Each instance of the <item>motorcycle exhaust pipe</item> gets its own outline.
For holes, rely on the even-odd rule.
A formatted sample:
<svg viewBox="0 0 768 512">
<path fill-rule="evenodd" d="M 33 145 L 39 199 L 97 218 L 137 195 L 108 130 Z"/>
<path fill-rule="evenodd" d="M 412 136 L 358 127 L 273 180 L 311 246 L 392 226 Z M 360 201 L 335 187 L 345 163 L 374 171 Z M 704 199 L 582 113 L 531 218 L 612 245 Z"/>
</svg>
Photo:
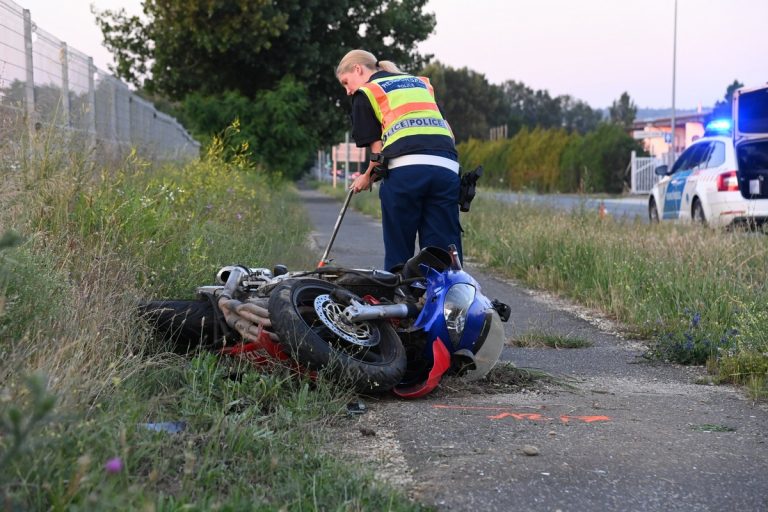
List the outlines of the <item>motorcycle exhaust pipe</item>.
<svg viewBox="0 0 768 512">
<path fill-rule="evenodd" d="M 248 268 L 241 266 L 224 266 L 216 273 L 216 282 L 222 285 L 226 284 L 231 273 L 235 269 L 260 277 L 266 278 L 268 279 L 273 277 L 272 272 L 266 268 Z"/>
<path fill-rule="evenodd" d="M 247 269 L 243 267 L 235 267 L 237 266 L 231 268 L 227 274 L 227 278 L 224 284 L 224 288 L 222 291 L 221 296 L 226 297 L 230 299 L 234 297 L 238 287 L 244 277 L 248 275 Z"/>
<path fill-rule="evenodd" d="M 373 305 L 362 304 L 355 301 L 344 309 L 343 314 L 349 322 L 359 322 L 369 320 L 374 320 L 394 318 L 405 318 L 418 316 L 419 308 L 412 304 L 395 304 Z"/>
</svg>

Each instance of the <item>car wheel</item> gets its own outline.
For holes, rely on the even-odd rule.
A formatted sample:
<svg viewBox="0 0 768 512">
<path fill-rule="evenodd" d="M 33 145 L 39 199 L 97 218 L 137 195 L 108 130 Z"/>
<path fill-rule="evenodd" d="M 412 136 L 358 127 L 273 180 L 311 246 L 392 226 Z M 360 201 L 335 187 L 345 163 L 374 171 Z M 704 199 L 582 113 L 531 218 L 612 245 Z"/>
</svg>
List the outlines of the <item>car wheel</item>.
<svg viewBox="0 0 768 512">
<path fill-rule="evenodd" d="M 650 198 L 648 209 L 648 214 L 650 223 L 655 224 L 659 223 L 659 213 L 654 198 Z"/>
<path fill-rule="evenodd" d="M 692 219 L 695 224 L 706 225 L 706 219 L 701 202 L 698 198 L 694 200 L 692 208 Z"/>
</svg>

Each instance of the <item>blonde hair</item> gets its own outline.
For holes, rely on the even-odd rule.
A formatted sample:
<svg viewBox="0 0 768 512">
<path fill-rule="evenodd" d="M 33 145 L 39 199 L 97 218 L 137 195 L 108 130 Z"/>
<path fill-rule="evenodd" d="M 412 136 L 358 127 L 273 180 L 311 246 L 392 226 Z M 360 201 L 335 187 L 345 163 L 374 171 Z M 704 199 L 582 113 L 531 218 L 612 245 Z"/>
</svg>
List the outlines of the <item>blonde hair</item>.
<svg viewBox="0 0 768 512">
<path fill-rule="evenodd" d="M 348 52 L 340 61 L 336 69 L 336 76 L 346 73 L 351 71 L 355 65 L 360 65 L 374 72 L 381 70 L 393 73 L 405 73 L 397 67 L 397 65 L 390 61 L 380 61 L 370 52 L 360 49 L 356 49 Z"/>
</svg>

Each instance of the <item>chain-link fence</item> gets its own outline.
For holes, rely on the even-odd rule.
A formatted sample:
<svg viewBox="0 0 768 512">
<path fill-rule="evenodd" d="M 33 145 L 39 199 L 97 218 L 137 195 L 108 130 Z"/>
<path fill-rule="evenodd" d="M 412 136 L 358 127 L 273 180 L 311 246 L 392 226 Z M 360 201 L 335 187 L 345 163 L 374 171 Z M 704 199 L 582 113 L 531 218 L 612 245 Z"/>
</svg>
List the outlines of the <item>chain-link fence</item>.
<svg viewBox="0 0 768 512">
<path fill-rule="evenodd" d="M 11 131 L 10 127 L 24 126 L 32 134 L 51 128 L 65 128 L 70 143 L 80 142 L 103 155 L 120 156 L 132 148 L 149 157 L 160 160 L 196 158 L 199 154 L 200 145 L 174 118 L 156 110 L 153 105 L 130 91 L 125 84 L 95 67 L 92 58 L 78 51 L 35 25 L 32 21 L 30 11 L 9 0 L 0 0 L 0 127 L 6 137 Z"/>
</svg>

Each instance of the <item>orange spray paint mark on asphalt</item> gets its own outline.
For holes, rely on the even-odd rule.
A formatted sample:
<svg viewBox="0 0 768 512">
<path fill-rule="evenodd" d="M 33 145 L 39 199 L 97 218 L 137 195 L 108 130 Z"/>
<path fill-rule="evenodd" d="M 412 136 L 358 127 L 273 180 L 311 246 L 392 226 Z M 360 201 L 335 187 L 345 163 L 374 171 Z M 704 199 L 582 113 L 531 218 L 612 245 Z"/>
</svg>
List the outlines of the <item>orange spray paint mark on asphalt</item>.
<svg viewBox="0 0 768 512">
<path fill-rule="evenodd" d="M 440 409 L 445 409 L 468 410 L 487 410 L 502 411 L 508 409 L 508 407 L 492 406 L 461 406 L 449 405 L 437 404 L 432 406 L 433 408 Z M 542 409 L 546 407 L 537 407 L 537 409 Z"/>
<path fill-rule="evenodd" d="M 588 423 L 607 421 L 611 421 L 611 418 L 607 416 L 575 416 L 563 415 L 559 418 L 563 423 L 567 423 L 571 420 L 576 420 Z"/>
<path fill-rule="evenodd" d="M 517 420 L 530 420 L 534 421 L 545 420 L 549 419 L 540 414 L 534 413 L 517 413 L 505 412 L 498 415 L 488 416 L 489 419 L 496 420 L 503 419 L 509 417 L 511 417 Z"/>
<path fill-rule="evenodd" d="M 431 406 L 436 409 L 444 409 L 470 411 L 498 411 L 500 413 L 486 416 L 489 420 L 502 420 L 508 418 L 520 421 L 539 421 L 554 420 L 555 418 L 548 417 L 538 413 L 526 413 L 509 411 L 508 407 L 476 406 L 459 406 L 438 404 Z M 562 423 L 566 424 L 572 421 L 587 423 L 606 422 L 611 421 L 610 416 L 598 415 L 562 415 L 558 418 Z M 539 409 L 544 409 L 546 406 L 540 406 Z"/>
</svg>

